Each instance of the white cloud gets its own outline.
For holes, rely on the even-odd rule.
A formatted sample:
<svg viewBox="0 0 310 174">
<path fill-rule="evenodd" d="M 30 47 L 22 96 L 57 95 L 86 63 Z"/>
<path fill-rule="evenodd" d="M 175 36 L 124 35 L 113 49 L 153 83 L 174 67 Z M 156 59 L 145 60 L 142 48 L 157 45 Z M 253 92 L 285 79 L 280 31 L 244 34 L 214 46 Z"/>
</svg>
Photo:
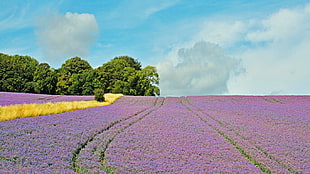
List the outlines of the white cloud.
<svg viewBox="0 0 310 174">
<path fill-rule="evenodd" d="M 228 92 L 227 83 L 229 79 L 231 74 L 240 70 L 240 61 L 227 56 L 224 52 L 219 46 L 211 43 L 205 42 L 196 42 L 193 47 L 189 48 L 185 48 L 175 49 L 174 53 L 170 53 L 170 56 L 175 55 L 157 65 L 161 80 L 160 87 L 162 91 L 162 95 L 191 95 L 214 94 L 220 94 Z"/>
<path fill-rule="evenodd" d="M 163 0 L 155 0 L 157 1 L 149 0 L 126 0 L 121 2 L 119 6 L 109 15 L 105 17 L 107 21 L 108 21 L 110 26 L 108 27 L 117 28 L 121 28 L 125 29 L 137 27 L 139 25 L 149 18 L 152 15 L 160 11 L 168 8 L 176 4 L 180 0 L 169 0 L 171 1 Z"/>
<path fill-rule="evenodd" d="M 0 32 L 3 31 L 10 30 L 14 30 L 23 28 L 30 27 L 32 23 L 31 16 L 32 18 L 33 12 L 29 10 L 31 8 L 29 4 L 27 2 L 26 4 L 22 4 L 24 5 L 23 8 L 18 8 L 18 6 L 16 5 L 12 5 L 11 7 L 7 8 L 3 8 L 0 13 Z"/>
<path fill-rule="evenodd" d="M 76 56 L 87 56 L 91 45 L 93 44 L 98 36 L 98 25 L 94 16 L 95 15 L 85 13 L 81 14 L 68 12 L 64 15 L 56 14 L 50 14 L 42 17 L 37 20 L 37 28 L 36 33 L 38 40 L 39 45 L 42 47 L 43 51 L 50 61 L 56 61 L 62 58 L 66 58 Z"/>
<path fill-rule="evenodd" d="M 309 85 L 310 87 L 310 54 L 309 50 L 310 40 L 310 4 L 309 4 L 302 8 L 290 9 L 282 9 L 263 20 L 257 22 L 257 29 L 247 31 L 245 40 L 250 42 L 250 46 L 243 52 L 238 55 L 242 59 L 247 72 L 247 73 L 232 81 L 229 85 L 229 90 L 231 93 L 244 94 L 271 94 L 275 91 L 281 91 L 282 94 L 310 94 Z"/>
<path fill-rule="evenodd" d="M 266 14 L 264 19 L 255 18 L 239 19 L 234 21 L 225 19 L 213 21 L 209 19 L 196 27 L 201 28 L 200 32 L 193 33 L 193 38 L 180 46 L 173 46 L 172 51 L 166 54 L 167 58 L 158 64 L 158 70 L 161 76 L 160 87 L 163 95 L 189 95 L 220 94 L 224 93 L 231 94 L 310 94 L 310 53 L 309 49 L 310 41 L 310 3 L 302 7 L 286 9 L 281 9 L 271 14 Z M 202 47 L 196 44 L 193 46 L 187 46 L 202 40 L 205 41 Z M 244 67 L 244 73 L 232 75 L 232 73 L 238 71 Z M 184 50 L 180 52 L 181 48 L 188 48 Z"/>
<path fill-rule="evenodd" d="M 200 32 L 194 37 L 194 40 L 205 40 L 209 42 L 216 43 L 224 47 L 227 47 L 231 46 L 237 42 L 242 38 L 243 38 L 249 26 L 247 26 L 244 22 L 240 21 L 229 22 L 217 21 L 208 21 L 204 23 L 202 28 Z"/>
<path fill-rule="evenodd" d="M 296 39 L 296 36 L 300 36 L 300 34 L 305 32 L 309 32 L 310 23 L 309 20 L 310 15 L 310 11 L 306 8 L 302 10 L 300 10 L 282 9 L 276 13 L 272 14 L 270 17 L 265 20 L 261 21 L 261 28 L 260 30 L 248 33 L 247 38 L 249 41 L 256 42 L 262 42 L 266 41 L 275 42 L 281 42 L 293 39 Z"/>
<path fill-rule="evenodd" d="M 146 18 L 147 18 L 151 15 L 155 13 L 165 9 L 176 4 L 179 0 L 175 0 L 171 1 L 173 0 L 168 1 L 164 0 L 165 1 L 156 1 L 156 3 L 151 5 L 150 7 L 146 8 L 145 8 L 143 17 Z M 141 4 L 141 1 L 138 2 Z M 147 2 L 146 0 L 145 2 Z"/>
</svg>

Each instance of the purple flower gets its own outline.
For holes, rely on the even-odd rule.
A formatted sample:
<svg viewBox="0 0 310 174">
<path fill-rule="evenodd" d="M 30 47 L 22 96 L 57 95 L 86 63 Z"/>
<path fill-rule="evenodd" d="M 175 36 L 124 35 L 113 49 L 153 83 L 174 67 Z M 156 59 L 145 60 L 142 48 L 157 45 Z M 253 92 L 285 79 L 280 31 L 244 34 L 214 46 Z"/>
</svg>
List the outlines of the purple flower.
<svg viewBox="0 0 310 174">
<path fill-rule="evenodd" d="M 0 173 L 107 173 L 111 172 L 122 173 L 263 173 L 267 172 L 276 173 L 310 173 L 310 167 L 310 136 L 310 96 L 207 96 L 185 97 L 143 97 L 123 96 L 112 105 L 79 110 L 60 114 L 18 119 L 0 122 Z M 52 101 L 84 99 L 71 96 L 52 96 L 32 94 L 24 94 L 0 93 L 0 105 L 11 104 L 15 102 Z M 9 96 L 15 96 L 11 100 Z"/>
</svg>

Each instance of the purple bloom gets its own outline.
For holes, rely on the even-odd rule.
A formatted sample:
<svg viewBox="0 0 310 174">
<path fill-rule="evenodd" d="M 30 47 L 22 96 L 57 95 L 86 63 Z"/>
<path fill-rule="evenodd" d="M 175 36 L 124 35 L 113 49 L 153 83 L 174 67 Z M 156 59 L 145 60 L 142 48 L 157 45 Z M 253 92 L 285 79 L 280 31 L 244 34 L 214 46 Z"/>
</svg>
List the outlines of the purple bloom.
<svg viewBox="0 0 310 174">
<path fill-rule="evenodd" d="M 83 101 L 94 100 L 94 96 L 75 96 L 55 95 L 37 94 L 23 93 L 5 92 L 0 92 L 0 106 L 5 106 L 15 104 L 22 104 L 39 103 L 43 103 L 52 102 L 52 103 L 56 102 L 71 101 Z"/>
<path fill-rule="evenodd" d="M 310 167 L 310 136 L 310 96 L 207 96 L 185 97 L 138 97 L 124 96 L 111 105 L 107 106 L 91 108 L 54 115 L 18 119 L 0 122 L 0 173 L 103 173 L 107 172 L 128 173 L 262 173 L 266 172 L 277 173 L 310 173 Z M 61 96 L 53 98 L 43 95 L 22 96 L 22 94 L 0 93 L 0 102 L 5 105 L 3 101 L 14 95 L 16 100 L 23 101 L 49 101 L 78 99 L 73 96 Z"/>
</svg>

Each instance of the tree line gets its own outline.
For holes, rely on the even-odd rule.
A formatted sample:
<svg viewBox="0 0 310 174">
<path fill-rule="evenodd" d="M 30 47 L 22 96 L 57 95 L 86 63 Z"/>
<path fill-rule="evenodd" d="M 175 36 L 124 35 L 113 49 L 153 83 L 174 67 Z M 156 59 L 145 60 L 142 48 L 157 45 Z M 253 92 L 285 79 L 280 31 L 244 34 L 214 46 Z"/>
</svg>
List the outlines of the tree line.
<svg viewBox="0 0 310 174">
<path fill-rule="evenodd" d="M 0 53 L 0 91 L 9 92 L 19 92 L 28 93 L 49 94 L 72 95 L 94 95 L 94 89 L 101 89 L 106 93 L 121 93 L 125 95 L 146 96 L 151 96 L 160 95 L 160 89 L 158 88 L 159 80 L 159 76 L 155 67 L 153 66 L 147 66 L 142 69 L 141 67 L 141 63 L 132 57 L 124 56 L 116 57 L 108 62 L 96 68 L 92 68 L 88 62 L 78 57 L 76 57 L 66 60 L 59 69 L 51 68 L 48 63 L 40 63 L 33 57 L 16 55 L 12 56 Z"/>
</svg>

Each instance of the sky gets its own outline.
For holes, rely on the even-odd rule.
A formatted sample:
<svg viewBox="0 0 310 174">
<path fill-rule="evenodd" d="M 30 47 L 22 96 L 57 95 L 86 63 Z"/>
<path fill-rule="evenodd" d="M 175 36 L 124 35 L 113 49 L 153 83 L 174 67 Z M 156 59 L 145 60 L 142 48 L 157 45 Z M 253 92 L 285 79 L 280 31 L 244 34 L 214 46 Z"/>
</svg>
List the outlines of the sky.
<svg viewBox="0 0 310 174">
<path fill-rule="evenodd" d="M 100 66 L 117 56 L 129 56 L 138 60 L 144 66 L 151 65 L 156 67 L 160 77 L 161 96 L 216 95 L 293 95 L 310 94 L 310 0 L 262 0 L 258 1 L 240 0 L 140 0 L 94 0 L 90 1 L 74 0 L 22 0 L 1 0 L 0 5 L 0 52 L 11 55 L 27 55 L 35 58 L 40 62 L 46 62 L 55 68 L 59 68 L 68 59 L 77 56 L 87 60 L 94 68 Z"/>
</svg>

